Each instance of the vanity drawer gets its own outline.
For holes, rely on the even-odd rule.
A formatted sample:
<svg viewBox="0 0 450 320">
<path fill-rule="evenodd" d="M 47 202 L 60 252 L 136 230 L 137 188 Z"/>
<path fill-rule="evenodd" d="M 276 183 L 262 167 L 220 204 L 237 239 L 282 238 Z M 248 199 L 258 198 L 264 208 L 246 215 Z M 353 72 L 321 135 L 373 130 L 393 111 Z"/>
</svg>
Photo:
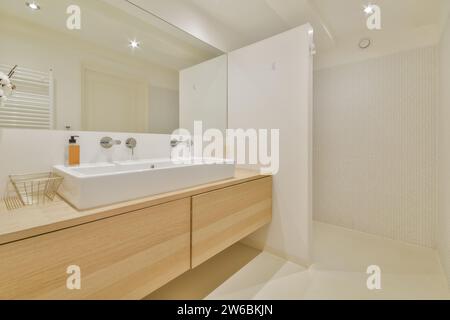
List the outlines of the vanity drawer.
<svg viewBox="0 0 450 320">
<path fill-rule="evenodd" d="M 192 197 L 192 267 L 194 268 L 222 251 L 270 222 L 272 215 L 272 177 L 267 177 L 253 181 Z"/>
<path fill-rule="evenodd" d="M 187 198 L 105 219 L 28 239 L 7 244 L 0 246 L 0 299 L 141 299 L 161 286 L 190 269 L 190 198 Z M 69 265 L 78 265 L 81 269 L 81 290 L 67 290 L 66 283 L 69 276 L 66 272 Z"/>
</svg>

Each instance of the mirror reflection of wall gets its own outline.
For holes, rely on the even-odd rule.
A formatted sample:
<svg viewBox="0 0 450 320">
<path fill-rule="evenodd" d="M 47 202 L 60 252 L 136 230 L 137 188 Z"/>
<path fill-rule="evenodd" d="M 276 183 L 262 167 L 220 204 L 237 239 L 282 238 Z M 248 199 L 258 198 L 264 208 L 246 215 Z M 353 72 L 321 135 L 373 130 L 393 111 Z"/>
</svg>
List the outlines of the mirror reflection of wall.
<svg viewBox="0 0 450 320">
<path fill-rule="evenodd" d="M 0 108 L 0 127 L 30 128 L 43 129 L 131 132 L 169 134 L 180 126 L 179 72 L 216 57 L 223 53 L 124 1 L 96 0 L 81 0 L 77 2 L 81 9 L 81 30 L 70 30 L 65 26 L 68 15 L 66 11 L 71 1 L 40 0 L 40 10 L 32 10 L 21 1 L 1 1 L 0 6 L 0 26 L 2 30 L 2 48 L 0 52 L 0 71 L 5 71 L 12 66 L 19 65 L 18 71 L 12 80 L 18 89 Z M 226 117 L 226 95 L 223 102 L 210 107 L 209 112 L 218 118 Z M 223 76 L 218 74 L 209 74 L 204 77 L 210 79 Z M 220 82 L 226 93 L 226 80 Z M 219 123 L 227 123 L 223 118 Z M 201 93 L 207 95 L 207 90 Z"/>
<path fill-rule="evenodd" d="M 187 129 L 192 133 L 194 132 L 194 122 L 198 120 L 202 120 L 203 130 L 212 129 L 218 129 L 224 133 L 227 128 L 227 105 L 228 87 L 227 83 L 228 67 L 227 55 L 225 55 L 212 59 L 181 71 L 180 74 L 180 127 Z"/>
</svg>

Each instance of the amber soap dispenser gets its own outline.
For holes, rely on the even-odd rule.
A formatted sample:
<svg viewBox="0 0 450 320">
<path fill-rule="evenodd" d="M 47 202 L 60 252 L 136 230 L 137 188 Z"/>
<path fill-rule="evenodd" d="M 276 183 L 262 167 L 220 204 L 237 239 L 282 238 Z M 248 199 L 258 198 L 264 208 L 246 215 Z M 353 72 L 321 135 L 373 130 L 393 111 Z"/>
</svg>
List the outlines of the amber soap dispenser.
<svg viewBox="0 0 450 320">
<path fill-rule="evenodd" d="M 69 166 L 76 166 L 80 164 L 80 147 L 75 138 L 79 138 L 79 136 L 72 136 L 69 140 L 68 153 L 68 162 Z"/>
</svg>

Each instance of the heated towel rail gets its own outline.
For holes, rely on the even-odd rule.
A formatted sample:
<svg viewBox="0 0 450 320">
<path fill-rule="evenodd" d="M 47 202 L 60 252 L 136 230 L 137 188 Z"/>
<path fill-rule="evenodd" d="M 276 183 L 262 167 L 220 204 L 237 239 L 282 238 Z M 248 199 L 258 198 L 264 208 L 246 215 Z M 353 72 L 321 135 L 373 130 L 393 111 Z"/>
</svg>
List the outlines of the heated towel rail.
<svg viewBox="0 0 450 320">
<path fill-rule="evenodd" d="M 0 106 L 0 127 L 15 128 L 44 129 L 54 129 L 54 83 L 52 70 L 45 72 L 24 68 L 19 65 L 12 79 L 12 83 L 16 85 L 17 88 L 13 95 L 9 97 L 4 106 Z M 12 69 L 13 65 L 0 64 L 0 71 L 7 74 Z"/>
</svg>

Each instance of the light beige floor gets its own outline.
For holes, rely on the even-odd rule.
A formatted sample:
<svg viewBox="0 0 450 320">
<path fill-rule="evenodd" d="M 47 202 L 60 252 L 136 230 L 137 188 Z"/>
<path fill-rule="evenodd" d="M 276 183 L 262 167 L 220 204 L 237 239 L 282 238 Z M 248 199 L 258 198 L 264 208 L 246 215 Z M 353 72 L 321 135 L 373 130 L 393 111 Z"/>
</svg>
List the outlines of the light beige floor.
<svg viewBox="0 0 450 320">
<path fill-rule="evenodd" d="M 433 250 L 320 223 L 314 223 L 314 264 L 307 269 L 268 253 L 259 251 L 240 244 L 234 246 L 197 268 L 185 274 L 149 296 L 148 299 L 450 299 L 450 295 L 445 277 L 438 259 L 437 253 Z M 378 291 L 369 291 L 366 286 L 367 276 L 366 271 L 369 265 L 379 265 L 382 271 L 382 289 Z"/>
</svg>

